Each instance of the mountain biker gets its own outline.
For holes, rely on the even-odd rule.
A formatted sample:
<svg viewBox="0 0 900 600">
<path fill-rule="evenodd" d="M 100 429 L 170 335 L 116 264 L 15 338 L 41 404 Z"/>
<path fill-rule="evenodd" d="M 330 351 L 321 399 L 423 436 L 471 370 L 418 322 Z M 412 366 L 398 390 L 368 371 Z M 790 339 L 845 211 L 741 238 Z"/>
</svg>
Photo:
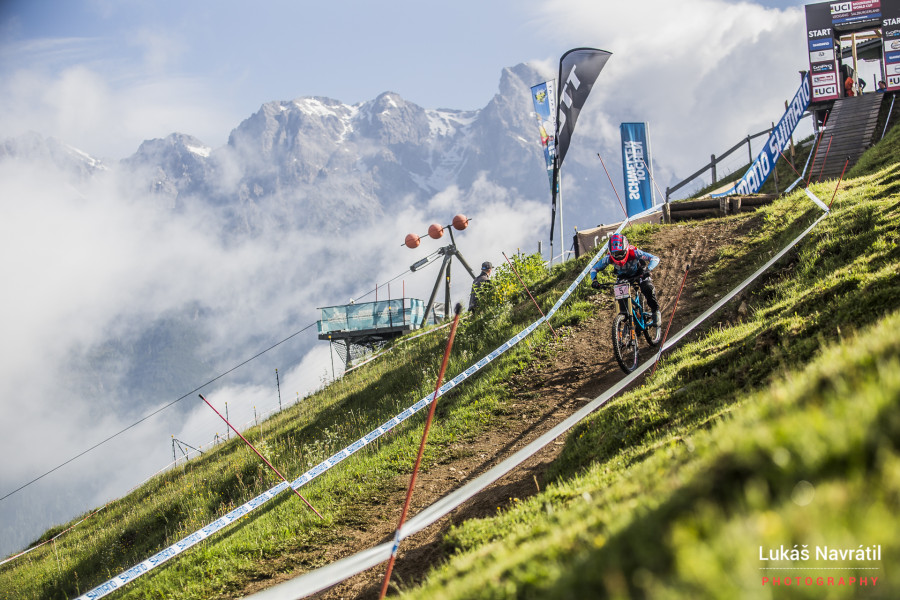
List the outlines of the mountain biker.
<svg viewBox="0 0 900 600">
<path fill-rule="evenodd" d="M 612 263 L 614 271 L 618 277 L 617 282 L 629 281 L 634 279 L 638 280 L 640 289 L 647 301 L 648 306 L 653 314 L 653 322 L 657 325 L 661 324 L 661 317 L 655 291 L 649 272 L 659 264 L 659 258 L 628 243 L 627 239 L 624 235 L 616 233 L 611 235 L 608 241 L 608 254 L 604 255 L 590 270 L 591 286 L 596 289 L 600 289 L 600 284 L 597 280 L 597 274 Z M 619 300 L 620 312 L 627 313 L 628 309 L 627 300 Z"/>
</svg>

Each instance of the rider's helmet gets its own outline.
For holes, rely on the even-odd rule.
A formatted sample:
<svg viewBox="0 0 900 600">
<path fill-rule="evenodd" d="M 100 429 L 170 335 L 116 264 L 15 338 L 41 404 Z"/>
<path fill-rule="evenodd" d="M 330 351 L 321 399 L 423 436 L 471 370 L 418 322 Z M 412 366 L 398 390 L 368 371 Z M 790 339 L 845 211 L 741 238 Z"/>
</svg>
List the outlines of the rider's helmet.
<svg viewBox="0 0 900 600">
<path fill-rule="evenodd" d="M 608 247 L 610 258 L 615 265 L 620 266 L 625 264 L 628 254 L 629 244 L 626 237 L 621 234 L 615 233 L 610 236 L 608 243 Z"/>
</svg>

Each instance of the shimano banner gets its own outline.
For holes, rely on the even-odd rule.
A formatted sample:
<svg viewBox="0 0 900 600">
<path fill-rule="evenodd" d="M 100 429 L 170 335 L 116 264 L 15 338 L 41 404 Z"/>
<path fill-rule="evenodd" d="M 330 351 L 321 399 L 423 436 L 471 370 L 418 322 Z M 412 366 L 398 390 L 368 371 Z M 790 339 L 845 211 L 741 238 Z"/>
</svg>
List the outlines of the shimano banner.
<svg viewBox="0 0 900 600">
<path fill-rule="evenodd" d="M 649 136 L 649 127 L 647 123 L 621 123 L 620 128 L 627 215 L 632 216 L 654 207 L 653 192 L 651 182 L 651 162 Z"/>
<path fill-rule="evenodd" d="M 810 103 L 810 80 L 804 72 L 801 85 L 782 118 L 772 132 L 761 152 L 740 181 L 732 188 L 725 192 L 710 195 L 715 198 L 736 194 L 753 194 L 758 192 L 774 168 L 781 152 L 788 143 L 796 127 Z"/>
<path fill-rule="evenodd" d="M 553 169 L 556 153 L 556 90 L 554 81 L 548 81 L 531 87 L 534 110 L 534 114 L 537 120 L 546 164 L 547 172 L 552 192 L 553 182 Z"/>
</svg>

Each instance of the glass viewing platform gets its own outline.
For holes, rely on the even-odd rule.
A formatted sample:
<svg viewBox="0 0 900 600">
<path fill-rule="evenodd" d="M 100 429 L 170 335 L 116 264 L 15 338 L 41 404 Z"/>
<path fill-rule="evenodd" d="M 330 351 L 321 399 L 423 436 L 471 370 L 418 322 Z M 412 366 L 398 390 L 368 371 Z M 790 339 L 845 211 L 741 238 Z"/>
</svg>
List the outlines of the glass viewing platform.
<svg viewBox="0 0 900 600">
<path fill-rule="evenodd" d="M 337 339 L 376 338 L 388 339 L 422 327 L 425 321 L 424 306 L 423 300 L 412 298 L 399 299 L 351 304 L 321 308 L 318 329 L 319 339 Z"/>
</svg>

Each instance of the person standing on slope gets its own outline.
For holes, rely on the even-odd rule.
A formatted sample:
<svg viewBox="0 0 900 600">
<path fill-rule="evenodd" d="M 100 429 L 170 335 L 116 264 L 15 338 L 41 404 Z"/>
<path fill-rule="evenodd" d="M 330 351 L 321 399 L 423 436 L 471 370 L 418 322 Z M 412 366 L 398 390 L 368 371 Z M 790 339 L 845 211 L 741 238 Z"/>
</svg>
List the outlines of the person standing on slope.
<svg viewBox="0 0 900 600">
<path fill-rule="evenodd" d="M 487 261 L 482 263 L 481 272 L 474 280 L 471 290 L 469 304 L 469 311 L 475 311 L 478 306 L 478 302 L 477 291 L 482 285 L 489 284 L 493 266 L 491 262 Z"/>
<path fill-rule="evenodd" d="M 616 233 L 611 235 L 608 241 L 608 253 L 595 263 L 590 272 L 592 288 L 598 289 L 601 285 L 597 280 L 597 274 L 611 264 L 617 276 L 619 282 L 637 280 L 641 291 L 647 301 L 648 306 L 653 313 L 654 324 L 661 325 L 661 317 L 655 291 L 649 272 L 659 264 L 660 258 L 629 244 L 626 237 L 621 234 Z M 628 310 L 627 300 L 618 300 L 620 312 L 627 314 Z"/>
</svg>

